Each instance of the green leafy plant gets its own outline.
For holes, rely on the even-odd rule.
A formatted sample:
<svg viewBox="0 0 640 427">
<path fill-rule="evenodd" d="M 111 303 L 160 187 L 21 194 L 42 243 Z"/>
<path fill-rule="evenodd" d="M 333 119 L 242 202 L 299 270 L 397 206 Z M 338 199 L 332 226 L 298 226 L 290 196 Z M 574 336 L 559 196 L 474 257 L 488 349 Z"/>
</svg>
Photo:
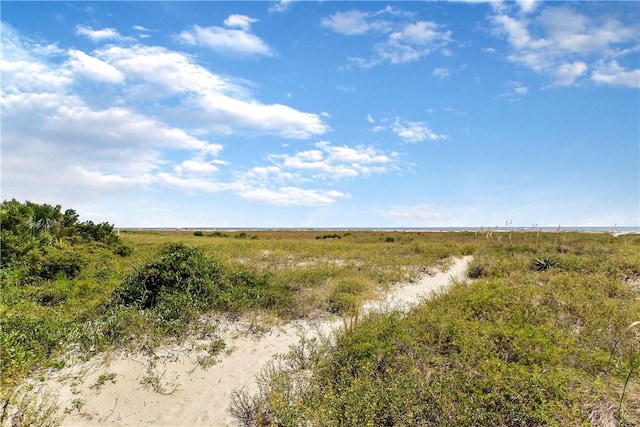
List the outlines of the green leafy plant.
<svg viewBox="0 0 640 427">
<path fill-rule="evenodd" d="M 132 247 L 124 244 L 119 244 L 114 251 L 115 254 L 120 256 L 122 257 L 126 257 L 130 256 L 133 252 L 133 251 Z"/>
<path fill-rule="evenodd" d="M 550 269 L 551 268 L 558 266 L 559 264 L 558 262 L 548 257 L 541 258 L 543 259 L 537 258 L 534 262 L 534 267 L 539 271 L 545 271 Z"/>
<path fill-rule="evenodd" d="M 183 303 L 192 303 L 196 305 L 213 305 L 223 284 L 224 278 L 222 268 L 207 257 L 200 249 L 180 243 L 173 243 L 165 246 L 161 251 L 158 258 L 145 264 L 134 273 L 128 276 L 114 291 L 111 298 L 112 303 L 128 306 L 138 306 L 144 309 L 152 308 L 163 305 L 170 306 L 177 302 L 176 298 L 184 298 Z"/>
<path fill-rule="evenodd" d="M 91 389 L 98 390 L 108 382 L 110 382 L 113 384 L 117 383 L 116 382 L 117 374 L 113 372 L 107 372 L 109 373 L 104 373 L 100 375 L 94 384 L 89 387 Z"/>
</svg>

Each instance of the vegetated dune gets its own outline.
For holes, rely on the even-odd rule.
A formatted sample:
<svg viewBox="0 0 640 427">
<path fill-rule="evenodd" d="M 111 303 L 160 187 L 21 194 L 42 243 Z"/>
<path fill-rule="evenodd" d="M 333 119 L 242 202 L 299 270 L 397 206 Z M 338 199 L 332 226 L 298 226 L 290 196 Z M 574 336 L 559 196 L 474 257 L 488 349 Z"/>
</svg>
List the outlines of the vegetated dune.
<svg viewBox="0 0 640 427">
<path fill-rule="evenodd" d="M 233 420 L 227 412 L 232 391 L 241 388 L 251 392 L 256 389 L 255 377 L 267 363 L 279 354 L 283 354 L 303 338 L 326 336 L 343 327 L 342 318 L 327 320 L 303 320 L 264 330 L 257 319 L 246 319 L 235 322 L 222 321 L 220 325 L 226 345 L 225 351 L 217 356 L 213 366 L 209 366 L 206 349 L 212 343 L 195 337 L 179 346 L 159 348 L 148 354 L 103 354 L 87 362 L 79 363 L 52 373 L 46 381 L 39 384 L 41 390 L 58 396 L 60 407 L 65 413 L 62 425 L 70 426 L 109 425 L 199 426 L 223 426 L 233 424 Z M 383 300 L 365 304 L 363 311 L 400 309 L 405 310 L 438 289 L 444 287 L 455 278 L 461 279 L 471 257 L 455 260 L 446 272 L 439 271 L 432 275 L 427 275 L 417 282 L 395 287 Z"/>
</svg>

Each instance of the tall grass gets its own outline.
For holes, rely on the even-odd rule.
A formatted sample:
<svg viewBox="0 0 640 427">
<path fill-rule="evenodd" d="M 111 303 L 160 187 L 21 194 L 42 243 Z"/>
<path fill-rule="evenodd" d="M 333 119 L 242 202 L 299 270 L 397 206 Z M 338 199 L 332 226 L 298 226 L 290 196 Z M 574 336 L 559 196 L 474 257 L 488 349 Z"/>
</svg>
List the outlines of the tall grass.
<svg viewBox="0 0 640 427">
<path fill-rule="evenodd" d="M 640 391 L 632 378 L 638 368 L 638 335 L 634 323 L 640 314 L 640 239 L 636 236 L 613 237 L 605 235 L 550 233 L 530 234 L 518 233 L 505 240 L 504 235 L 483 236 L 484 244 L 478 246 L 469 273 L 476 280 L 472 283 L 457 282 L 447 291 L 420 305 L 406 316 L 396 313 L 370 315 L 332 342 L 324 342 L 300 371 L 297 364 L 286 360 L 265 372 L 256 395 L 238 393 L 229 411 L 248 425 L 445 425 L 637 425 L 640 419 Z M 551 259 L 541 269 L 538 260 Z"/>
</svg>

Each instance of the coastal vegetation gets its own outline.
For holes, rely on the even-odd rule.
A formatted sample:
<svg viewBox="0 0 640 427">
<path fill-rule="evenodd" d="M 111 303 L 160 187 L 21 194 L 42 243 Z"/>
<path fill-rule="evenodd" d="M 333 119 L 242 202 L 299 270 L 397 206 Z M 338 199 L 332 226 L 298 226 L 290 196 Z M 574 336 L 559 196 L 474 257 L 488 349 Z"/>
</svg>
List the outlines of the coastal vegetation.
<svg viewBox="0 0 640 427">
<path fill-rule="evenodd" d="M 29 377 L 46 376 L 48 370 L 113 349 L 148 352 L 168 341 L 181 341 L 194 334 L 211 340 L 212 353 L 224 349 L 213 318 L 237 319 L 256 313 L 281 321 L 336 315 L 345 318 L 345 329 L 335 338 L 301 342 L 290 354 L 268 366 L 258 379 L 258 392 L 235 391 L 231 411 L 240 424 L 253 425 L 636 425 L 640 417 L 640 323 L 640 236 L 632 234 L 614 236 L 605 233 L 489 231 L 433 233 L 373 231 L 262 230 L 189 231 L 117 230 L 108 223 L 81 222 L 75 210 L 12 200 L 1 205 L 0 369 L 3 410 L 25 397 L 12 392 Z M 406 313 L 392 312 L 365 315 L 356 323 L 346 321 L 359 315 L 358 307 L 396 284 L 416 280 L 462 255 L 474 256 L 467 273 L 469 281 L 458 282 Z M 49 405 L 36 411 L 51 411 Z"/>
</svg>

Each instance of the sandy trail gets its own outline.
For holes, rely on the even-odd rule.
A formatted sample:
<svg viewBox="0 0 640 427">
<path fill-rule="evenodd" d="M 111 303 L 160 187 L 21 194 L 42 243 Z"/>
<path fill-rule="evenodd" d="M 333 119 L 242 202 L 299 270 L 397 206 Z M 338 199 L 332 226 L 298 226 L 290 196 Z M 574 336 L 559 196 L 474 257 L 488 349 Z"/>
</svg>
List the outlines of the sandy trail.
<svg viewBox="0 0 640 427">
<path fill-rule="evenodd" d="M 308 338 L 329 333 L 343 326 L 340 319 L 313 322 L 302 321 L 275 328 L 259 336 L 243 333 L 239 324 L 227 324 L 223 338 L 232 351 L 219 357 L 216 365 L 204 369 L 198 364 L 193 346 L 162 348 L 156 352 L 159 358 L 153 371 L 148 372 L 149 358 L 141 354 L 127 355 L 121 354 L 103 355 L 86 362 L 52 373 L 42 386 L 58 396 L 60 407 L 73 409 L 63 420 L 63 426 L 139 426 L 143 425 L 164 426 L 222 426 L 233 425 L 233 420 L 227 413 L 231 391 L 243 387 L 255 391 L 255 376 L 275 355 L 285 353 L 304 336 Z M 438 289 L 447 286 L 453 278 L 462 278 L 471 256 L 455 260 L 448 271 L 425 276 L 416 283 L 397 286 L 381 301 L 364 304 L 363 311 L 398 309 L 405 310 Z M 156 377 L 161 390 L 172 393 L 164 395 L 141 383 L 150 378 L 150 372 Z M 95 386 L 102 374 L 107 380 L 99 387 Z"/>
</svg>

